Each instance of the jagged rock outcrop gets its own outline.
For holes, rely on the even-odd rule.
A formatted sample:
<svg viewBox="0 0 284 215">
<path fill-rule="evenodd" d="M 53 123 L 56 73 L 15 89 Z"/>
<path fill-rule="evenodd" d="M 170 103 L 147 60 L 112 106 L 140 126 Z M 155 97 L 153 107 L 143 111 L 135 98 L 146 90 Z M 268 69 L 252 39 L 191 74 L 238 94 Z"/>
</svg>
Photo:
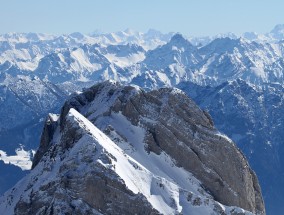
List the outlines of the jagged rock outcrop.
<svg viewBox="0 0 284 215">
<path fill-rule="evenodd" d="M 195 103 L 179 90 L 167 88 L 146 92 L 139 88 L 130 86 L 124 87 L 112 82 L 106 82 L 87 89 L 81 94 L 75 95 L 65 103 L 59 119 L 51 133 L 47 123 L 31 174 L 5 197 L 18 196 L 8 204 L 6 200 L 0 199 L 0 213 L 6 207 L 15 209 L 15 214 L 34 214 L 38 213 L 49 214 L 71 213 L 78 214 L 136 214 L 175 214 L 179 213 L 190 214 L 210 213 L 215 214 L 250 214 L 266 214 L 257 178 L 243 155 L 236 147 L 233 142 L 214 128 L 211 117 L 198 108 Z M 220 207 L 220 203 L 227 206 Z"/>
<path fill-rule="evenodd" d="M 51 146 L 51 144 L 50 146 L 57 124 L 57 116 L 55 115 L 50 114 L 46 120 L 41 137 L 40 143 L 40 147 L 34 157 L 33 160 L 32 168 L 34 168 L 38 163 L 42 157 Z"/>
<path fill-rule="evenodd" d="M 111 158 L 99 144 L 99 136 L 104 134 L 98 132 L 98 138 L 87 129 L 93 129 L 92 126 L 83 123 L 75 110 L 69 112 L 65 119 L 65 123 L 62 128 L 59 142 L 55 143 L 55 135 L 51 132 L 55 126 L 56 122 L 49 117 L 46 123 L 43 134 L 41 144 L 36 157 L 41 159 L 39 163 L 37 158 L 34 164 L 34 168 L 27 180 L 20 182 L 20 190 L 14 188 L 11 193 L 7 197 L 8 201 L 8 205 L 5 212 L 22 215 L 27 214 L 114 214 L 159 214 L 140 192 L 136 194 L 127 188 L 123 180 L 109 166 L 113 166 Z M 109 141 L 106 136 L 102 141 Z M 97 158 L 100 162 L 95 162 Z M 17 201 L 13 202 L 14 197 Z M 8 207 L 15 208 L 12 210 Z M 49 144 L 46 140 L 50 140 Z M 3 212 L 3 207 L 0 211 Z"/>
<path fill-rule="evenodd" d="M 147 93 L 142 90 L 137 91 L 134 87 L 118 87 L 113 84 L 106 86 L 104 84 L 86 90 L 83 94 L 73 98 L 71 101 L 66 103 L 63 109 L 66 112 L 71 106 L 79 110 L 88 103 L 98 103 L 103 97 L 99 94 L 104 91 L 105 100 L 114 100 L 109 108 L 102 113 L 98 114 L 100 107 L 93 105 L 84 114 L 87 116 L 93 114 L 89 118 L 94 124 L 106 115 L 120 112 L 130 120 L 132 124 L 144 127 L 147 131 L 146 142 L 149 150 L 153 149 L 158 154 L 163 150 L 172 157 L 178 165 L 193 173 L 213 195 L 219 202 L 229 205 L 236 205 L 248 210 L 255 212 L 264 210 L 260 188 L 257 179 L 252 171 L 243 155 L 230 140 L 218 133 L 213 126 L 212 120 L 197 107 L 194 102 L 178 90 L 165 88 Z M 106 87 L 110 88 L 105 90 Z"/>
</svg>

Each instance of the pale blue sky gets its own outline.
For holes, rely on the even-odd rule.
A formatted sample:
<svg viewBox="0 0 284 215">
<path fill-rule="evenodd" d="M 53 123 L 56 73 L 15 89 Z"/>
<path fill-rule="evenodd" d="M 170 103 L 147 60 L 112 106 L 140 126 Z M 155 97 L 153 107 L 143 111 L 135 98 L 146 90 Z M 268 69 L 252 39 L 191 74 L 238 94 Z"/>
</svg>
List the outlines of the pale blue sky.
<svg viewBox="0 0 284 215">
<path fill-rule="evenodd" d="M 128 27 L 139 31 L 147 31 L 150 27 L 165 32 L 180 32 L 189 36 L 214 35 L 218 33 L 234 32 L 238 34 L 248 31 L 255 31 L 259 33 L 269 32 L 276 24 L 284 24 L 284 15 L 283 11 L 284 5 L 284 0 L 175 0 L 79 0 L 1 0 L 0 17 L 0 33 L 15 32 L 69 33 L 78 31 L 84 33 L 90 33 L 97 29 L 106 32 L 124 30 Z"/>
</svg>

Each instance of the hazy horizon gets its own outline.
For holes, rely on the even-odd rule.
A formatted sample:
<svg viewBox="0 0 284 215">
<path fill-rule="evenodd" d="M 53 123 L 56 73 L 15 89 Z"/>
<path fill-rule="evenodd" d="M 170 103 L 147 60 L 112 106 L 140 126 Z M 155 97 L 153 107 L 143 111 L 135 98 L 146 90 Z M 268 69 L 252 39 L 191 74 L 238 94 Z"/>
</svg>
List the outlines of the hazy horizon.
<svg viewBox="0 0 284 215">
<path fill-rule="evenodd" d="M 85 33 L 85 32 L 76 31 L 72 32 L 64 33 L 59 33 L 39 32 L 31 32 L 33 31 L 25 32 L 8 32 L 0 33 L 0 35 L 11 34 L 26 34 L 33 33 L 49 35 L 53 35 L 57 36 L 62 35 L 69 35 L 75 33 L 81 33 L 85 35 L 89 35 L 91 36 L 96 34 L 100 35 L 101 34 L 115 33 L 120 32 L 125 32 L 130 30 L 136 32 L 142 33 L 146 33 L 151 30 L 154 30 L 164 34 L 172 33 L 174 34 L 179 33 L 185 36 L 196 38 L 194 37 L 212 37 L 220 35 L 234 34 L 237 36 L 241 36 L 246 33 L 253 33 L 262 34 L 264 35 L 269 33 L 278 25 L 280 25 L 284 27 L 284 24 L 276 24 L 270 29 L 269 29 L 265 32 L 259 33 L 261 32 L 249 31 L 239 33 L 231 32 L 220 32 L 213 35 L 188 35 L 183 32 L 177 31 L 170 31 L 168 32 L 162 31 L 158 29 L 150 28 L 144 31 L 139 31 L 136 29 L 130 28 L 122 29 L 115 31 L 103 31 L 99 29 L 95 29 L 94 31 Z"/>
<path fill-rule="evenodd" d="M 86 34 L 99 30 L 103 32 L 115 32 L 129 28 L 141 32 L 145 32 L 149 29 L 156 29 L 164 33 L 171 32 L 178 32 L 190 36 L 213 36 L 217 34 L 222 34 L 230 32 L 239 35 L 245 32 L 256 32 L 260 34 L 266 33 L 272 30 L 275 25 L 283 23 L 284 17 L 282 10 L 284 2 L 279 0 L 265 0 L 260 2 L 255 0 L 248 1 L 242 0 L 237 1 L 217 0 L 213 2 L 208 0 L 193 1 L 187 0 L 181 0 L 174 2 L 169 0 L 143 1 L 135 1 L 126 0 L 119 2 L 114 2 L 110 0 L 101 1 L 87 0 L 79 2 L 74 0 L 64 0 L 58 1 L 52 0 L 45 2 L 41 2 L 34 0 L 24 2 L 17 0 L 3 1 L 1 6 L 0 21 L 1 27 L 0 34 L 15 32 L 32 32 L 54 34 L 69 34 L 73 32 L 80 32 Z"/>
</svg>

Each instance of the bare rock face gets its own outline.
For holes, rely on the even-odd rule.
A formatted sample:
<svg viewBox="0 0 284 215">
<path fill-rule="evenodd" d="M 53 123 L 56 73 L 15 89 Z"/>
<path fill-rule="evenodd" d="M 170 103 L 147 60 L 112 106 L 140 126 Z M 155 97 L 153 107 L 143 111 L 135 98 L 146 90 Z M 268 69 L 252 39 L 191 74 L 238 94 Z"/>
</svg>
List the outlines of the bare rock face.
<svg viewBox="0 0 284 215">
<path fill-rule="evenodd" d="M 81 94 L 75 95 L 67 101 L 62 109 L 59 119 L 50 116 L 47 121 L 42 135 L 40 147 L 36 154 L 31 173 L 0 200 L 0 213 L 31 214 L 179 214 L 265 214 L 264 204 L 256 175 L 250 168 L 245 158 L 232 141 L 215 129 L 211 117 L 203 111 L 181 91 L 167 88 L 146 92 L 137 87 L 125 86 L 110 82 L 105 82 L 87 89 Z"/>
<path fill-rule="evenodd" d="M 43 135 L 40 149 L 37 153 L 38 159 L 41 155 L 41 160 L 35 164 L 32 172 L 28 179 L 21 186 L 25 189 L 20 198 L 15 202 L 14 213 L 18 215 L 33 214 L 42 214 L 46 215 L 61 214 L 143 214 L 159 214 L 141 193 L 136 194 L 127 188 L 123 180 L 112 170 L 112 156 L 106 152 L 99 145 L 93 144 L 97 141 L 86 125 L 69 113 L 65 118 L 65 122 L 57 131 L 61 130 L 60 140 L 55 140 L 55 133 L 48 137 L 50 129 L 50 119 L 47 120 Z M 45 148 L 46 152 L 42 155 Z M 12 198 L 12 194 L 8 195 Z"/>
<path fill-rule="evenodd" d="M 174 158 L 178 166 L 182 167 L 191 172 L 202 181 L 204 186 L 212 193 L 216 200 L 226 205 L 236 205 L 250 211 L 254 212 L 263 210 L 263 203 L 260 197 L 261 195 L 260 188 L 255 176 L 244 157 L 232 142 L 217 132 L 214 128 L 209 119 L 191 100 L 181 93 L 171 89 L 161 89 L 161 90 L 138 94 L 121 105 L 119 110 L 129 119 L 135 124 L 139 123 L 149 130 L 150 135 L 154 138 L 150 142 L 150 147 L 159 148 Z M 148 119 L 155 120 L 154 125 L 148 126 Z"/>
<path fill-rule="evenodd" d="M 64 115 L 64 110 L 73 107 L 81 112 L 86 116 L 95 124 L 100 127 L 100 121 L 106 116 L 111 116 L 112 113 L 121 113 L 134 125 L 143 127 L 146 131 L 145 141 L 146 143 L 146 149 L 149 153 L 153 152 L 157 154 L 165 152 L 172 157 L 177 165 L 194 174 L 202 183 L 205 188 L 213 195 L 215 199 L 223 204 L 237 206 L 254 213 L 265 213 L 264 205 L 259 184 L 256 175 L 251 169 L 246 159 L 232 141 L 225 136 L 221 134 L 215 129 L 211 118 L 208 113 L 204 113 L 195 103 L 182 92 L 176 89 L 165 88 L 148 92 L 132 87 L 122 87 L 115 83 L 103 83 L 95 86 L 87 90 L 82 94 L 74 97 L 66 103 L 63 109 L 62 118 Z M 101 104 L 107 104 L 107 107 L 102 108 Z M 105 129 L 102 125 L 100 129 Z"/>
<path fill-rule="evenodd" d="M 52 115 L 49 115 L 46 120 L 45 123 L 41 137 L 40 144 L 40 146 L 35 155 L 33 159 L 32 169 L 36 166 L 44 154 L 49 149 L 51 145 L 50 144 L 53 137 L 54 132 L 57 126 L 57 121 L 55 121 L 52 117 Z"/>
</svg>

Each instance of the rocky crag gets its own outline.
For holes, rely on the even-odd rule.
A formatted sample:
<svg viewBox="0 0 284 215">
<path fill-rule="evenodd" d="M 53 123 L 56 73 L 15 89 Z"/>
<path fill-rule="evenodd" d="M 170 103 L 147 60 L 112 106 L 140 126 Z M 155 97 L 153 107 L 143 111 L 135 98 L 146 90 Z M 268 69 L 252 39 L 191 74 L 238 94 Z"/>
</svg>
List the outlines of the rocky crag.
<svg viewBox="0 0 284 215">
<path fill-rule="evenodd" d="M 125 87 L 113 82 L 105 82 L 86 89 L 83 93 L 72 96 L 64 105 L 59 116 L 49 115 L 43 131 L 40 145 L 33 162 L 33 169 L 30 174 L 23 179 L 0 199 L 0 210 L 1 214 L 13 213 L 18 214 L 159 214 L 266 214 L 259 184 L 256 176 L 249 166 L 247 160 L 231 140 L 216 130 L 209 114 L 203 111 L 189 98 L 182 91 L 171 88 L 164 88 L 147 92 L 137 87 L 131 86 Z"/>
</svg>

